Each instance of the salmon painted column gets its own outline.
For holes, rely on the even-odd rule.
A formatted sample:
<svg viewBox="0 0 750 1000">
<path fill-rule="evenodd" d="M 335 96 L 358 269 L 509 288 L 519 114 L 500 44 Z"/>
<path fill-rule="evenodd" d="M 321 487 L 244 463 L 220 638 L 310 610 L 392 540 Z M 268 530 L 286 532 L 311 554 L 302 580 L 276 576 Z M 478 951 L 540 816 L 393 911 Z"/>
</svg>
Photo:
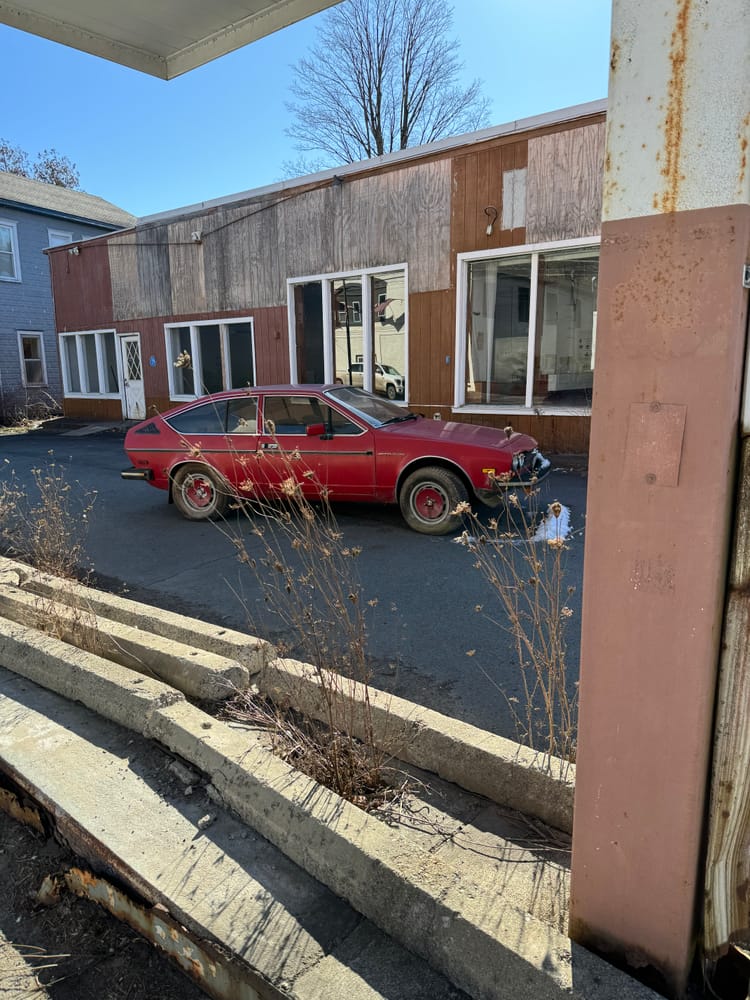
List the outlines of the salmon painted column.
<svg viewBox="0 0 750 1000">
<path fill-rule="evenodd" d="M 694 949 L 704 849 L 703 838 L 712 725 L 727 568 L 747 330 L 747 291 L 743 286 L 743 267 L 750 258 L 750 173 L 747 162 L 750 113 L 750 5 L 747 0 L 614 0 L 584 584 L 579 745 L 574 833 L 570 936 L 633 967 L 651 967 L 674 996 L 683 992 Z"/>
</svg>

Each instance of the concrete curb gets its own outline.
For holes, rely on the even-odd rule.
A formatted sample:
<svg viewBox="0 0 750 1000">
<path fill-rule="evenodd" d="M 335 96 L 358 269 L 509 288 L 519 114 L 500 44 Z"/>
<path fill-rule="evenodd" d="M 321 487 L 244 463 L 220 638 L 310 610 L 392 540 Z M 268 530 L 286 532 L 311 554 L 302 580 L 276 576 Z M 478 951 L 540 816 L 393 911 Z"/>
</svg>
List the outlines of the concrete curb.
<svg viewBox="0 0 750 1000">
<path fill-rule="evenodd" d="M 356 710 L 364 701 L 364 688 L 355 682 L 344 679 L 336 684 L 337 716 L 344 720 L 353 735 L 363 740 L 366 726 L 372 725 L 376 744 L 392 756 L 430 772 L 465 789 L 531 816 L 568 833 L 572 832 L 575 766 L 555 758 L 550 759 L 521 745 L 372 688 L 368 689 L 369 714 Z M 287 702 L 302 712 L 321 721 L 326 720 L 326 706 L 315 668 L 308 664 L 280 658 L 267 663 L 255 679 L 259 689 L 281 703 Z"/>
<path fill-rule="evenodd" d="M 9 586 L 0 580 L 0 614 L 30 628 L 50 630 L 50 623 L 54 623 L 54 630 L 63 641 L 90 649 L 106 659 L 146 675 L 152 675 L 197 700 L 218 701 L 248 686 L 250 673 L 247 668 L 218 654 L 206 651 L 95 615 L 85 608 L 81 609 Z"/>
<path fill-rule="evenodd" d="M 25 564 L 0 556 L 0 580 L 45 597 L 84 608 L 94 614 L 168 639 L 211 652 L 238 662 L 251 673 L 257 672 L 266 660 L 277 654 L 272 646 L 259 638 L 160 609 L 152 608 L 120 596 L 107 593 L 37 571 Z"/>
<path fill-rule="evenodd" d="M 421 957 L 478 1000 L 531 995 L 542 1000 L 573 994 L 603 1000 L 621 998 L 625 983 L 637 997 L 653 995 L 592 954 L 573 947 L 564 935 L 497 897 L 488 898 L 485 891 L 437 857 L 303 775 L 262 748 L 248 744 L 247 734 L 212 718 L 165 685 L 18 624 L 0 619 L 0 660 L 24 676 L 90 708 L 108 718 L 157 741 L 208 775 L 223 802 L 288 856 L 387 933 Z"/>
<path fill-rule="evenodd" d="M 568 833 L 572 831 L 575 766 L 534 752 L 521 745 L 369 687 L 372 718 L 384 747 L 394 756 L 510 808 L 516 809 Z M 229 659 L 245 666 L 260 690 L 272 697 L 280 697 L 301 711 L 320 718 L 321 695 L 314 668 L 296 661 L 275 659 L 276 652 L 270 644 L 252 636 L 151 607 L 40 573 L 21 563 L 0 557 L 0 582 L 8 584 L 0 592 L 15 588 L 75 606 L 105 619 Z M 340 688 L 350 704 L 362 690 L 346 682 Z M 202 697 L 172 673 L 170 683 L 192 696 Z M 340 716 L 356 721 L 357 714 L 345 706 Z M 352 733 L 361 738 L 362 727 Z"/>
</svg>

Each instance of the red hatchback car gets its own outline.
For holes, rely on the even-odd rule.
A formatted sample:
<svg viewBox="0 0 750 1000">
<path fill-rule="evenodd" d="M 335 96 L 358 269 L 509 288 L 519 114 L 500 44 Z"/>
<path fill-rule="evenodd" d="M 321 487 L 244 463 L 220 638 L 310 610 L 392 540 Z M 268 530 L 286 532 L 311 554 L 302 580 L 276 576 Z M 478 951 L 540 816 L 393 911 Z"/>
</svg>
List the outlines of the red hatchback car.
<svg viewBox="0 0 750 1000">
<path fill-rule="evenodd" d="M 527 435 L 480 426 L 429 419 L 356 387 L 289 385 L 228 391 L 192 401 L 135 425 L 127 433 L 124 447 L 133 467 L 122 472 L 124 479 L 142 479 L 167 492 L 186 519 L 197 520 L 221 517 L 231 500 L 280 497 L 292 476 L 311 500 L 325 490 L 329 500 L 398 503 L 407 524 L 416 531 L 438 535 L 457 529 L 462 518 L 453 512 L 458 504 L 473 498 L 492 506 L 506 487 L 539 481 L 549 472 L 550 464 L 538 451 L 536 441 Z"/>
</svg>

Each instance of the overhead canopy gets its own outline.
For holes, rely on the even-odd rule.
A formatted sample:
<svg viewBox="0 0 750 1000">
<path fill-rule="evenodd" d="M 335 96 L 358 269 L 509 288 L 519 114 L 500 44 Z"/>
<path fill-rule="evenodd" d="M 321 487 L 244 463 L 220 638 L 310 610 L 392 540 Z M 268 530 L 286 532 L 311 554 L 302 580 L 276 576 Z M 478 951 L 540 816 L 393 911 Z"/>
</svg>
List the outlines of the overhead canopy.
<svg viewBox="0 0 750 1000">
<path fill-rule="evenodd" d="M 170 79 L 333 5 L 341 0 L 155 0 L 32 0 L 16 0 L 12 4 L 0 0 L 0 22 L 164 79 Z"/>
</svg>

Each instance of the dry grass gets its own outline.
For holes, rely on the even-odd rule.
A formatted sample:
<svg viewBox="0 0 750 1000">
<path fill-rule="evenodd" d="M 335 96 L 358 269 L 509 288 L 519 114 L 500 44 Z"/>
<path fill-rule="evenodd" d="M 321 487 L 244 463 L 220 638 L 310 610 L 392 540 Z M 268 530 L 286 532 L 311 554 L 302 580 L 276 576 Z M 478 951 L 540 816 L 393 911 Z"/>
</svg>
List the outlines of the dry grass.
<svg viewBox="0 0 750 1000">
<path fill-rule="evenodd" d="M 531 488 L 528 499 L 511 490 L 506 492 L 499 512 L 486 524 L 465 504 L 460 511 L 468 520 L 468 526 L 457 540 L 474 556 L 474 564 L 490 585 L 499 613 L 493 620 L 512 635 L 520 676 L 522 697 L 505 696 L 517 727 L 519 739 L 534 749 L 573 762 L 576 754 L 578 688 L 569 679 L 566 632 L 574 613 L 571 604 L 575 589 L 568 584 L 566 575 L 567 533 L 566 509 L 556 500 L 542 514 L 538 509 L 538 489 Z M 488 613 L 488 608 L 476 607 L 477 613 Z"/>
</svg>

